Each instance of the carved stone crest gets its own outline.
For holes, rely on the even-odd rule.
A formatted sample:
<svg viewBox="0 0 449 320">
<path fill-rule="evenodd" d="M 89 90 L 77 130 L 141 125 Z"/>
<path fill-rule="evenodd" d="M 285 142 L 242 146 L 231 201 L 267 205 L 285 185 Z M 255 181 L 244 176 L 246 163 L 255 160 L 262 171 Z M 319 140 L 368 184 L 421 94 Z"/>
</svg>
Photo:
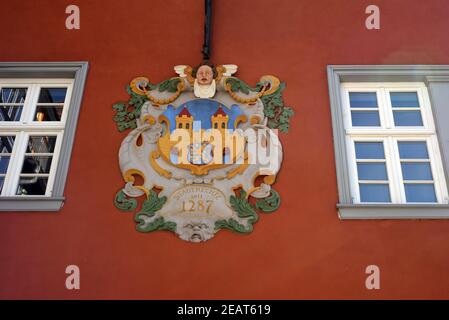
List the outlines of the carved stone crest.
<svg viewBox="0 0 449 320">
<path fill-rule="evenodd" d="M 131 97 L 127 103 L 114 104 L 115 118 L 119 131 L 131 130 L 122 142 L 119 152 L 119 162 L 124 182 L 123 188 L 116 194 L 114 202 L 117 208 L 126 211 L 135 211 L 139 205 L 138 199 L 142 198 L 142 203 L 135 217 L 138 232 L 149 232 L 160 230 L 172 231 L 185 241 L 200 242 L 210 240 L 221 228 L 243 233 L 250 233 L 258 219 L 258 212 L 273 212 L 280 206 L 280 196 L 272 187 L 282 163 L 282 148 L 276 129 L 287 132 L 293 110 L 283 105 L 282 94 L 285 85 L 275 76 L 263 76 L 253 89 L 234 75 L 238 68 L 234 65 L 224 65 L 216 66 L 204 64 L 194 68 L 182 65 L 174 68 L 178 76 L 154 85 L 145 76 L 133 79 L 127 89 Z"/>
</svg>

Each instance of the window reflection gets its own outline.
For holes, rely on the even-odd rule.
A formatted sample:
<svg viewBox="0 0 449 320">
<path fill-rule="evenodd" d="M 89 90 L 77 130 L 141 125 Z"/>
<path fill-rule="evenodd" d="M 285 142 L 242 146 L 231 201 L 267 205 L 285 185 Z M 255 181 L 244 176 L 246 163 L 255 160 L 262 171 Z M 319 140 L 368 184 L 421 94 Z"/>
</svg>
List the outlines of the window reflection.
<svg viewBox="0 0 449 320">
<path fill-rule="evenodd" d="M 39 97 L 33 121 L 43 122 L 52 121 L 61 121 L 62 114 L 65 100 L 67 92 L 67 88 L 41 88 L 40 90 Z"/>
<path fill-rule="evenodd" d="M 25 101 L 27 90 L 27 88 L 2 88 L 0 91 L 0 104 L 23 104 Z"/>
<path fill-rule="evenodd" d="M 64 103 L 65 101 L 66 94 L 67 90 L 66 88 L 41 88 L 40 92 L 39 97 L 38 103 Z"/>
<path fill-rule="evenodd" d="M 0 136 L 0 193 L 2 190 L 7 171 L 9 166 L 15 139 L 15 136 Z"/>
<path fill-rule="evenodd" d="M 19 181 L 19 187 L 18 185 L 17 195 L 45 195 L 47 186 L 48 178 L 49 177 L 21 177 Z"/>
<path fill-rule="evenodd" d="M 52 156 L 26 156 L 23 164 L 21 173 L 28 174 L 36 173 L 43 174 L 48 174 L 50 171 L 50 169 L 52 161 Z"/>
<path fill-rule="evenodd" d="M 15 136 L 0 136 L 0 153 L 12 153 L 13 148 L 15 139 Z"/>
<path fill-rule="evenodd" d="M 37 106 L 35 115 L 34 120 L 35 121 L 43 122 L 44 121 L 61 121 L 62 112 L 63 110 L 63 106 Z"/>
<path fill-rule="evenodd" d="M 10 106 L 0 105 L 0 121 L 19 121 L 21 117 L 23 106 Z"/>
<path fill-rule="evenodd" d="M 19 121 L 21 117 L 23 109 L 23 104 L 24 104 L 27 92 L 27 88 L 2 88 L 0 91 L 0 121 Z"/>
<path fill-rule="evenodd" d="M 55 148 L 56 138 L 56 136 L 30 136 L 29 141 L 27 147 L 26 153 L 53 153 Z"/>
<path fill-rule="evenodd" d="M 57 136 L 30 136 L 28 141 L 27 148 L 22 166 L 19 182 L 17 190 L 17 195 L 45 195 L 53 158 L 53 154 L 55 147 Z"/>
</svg>

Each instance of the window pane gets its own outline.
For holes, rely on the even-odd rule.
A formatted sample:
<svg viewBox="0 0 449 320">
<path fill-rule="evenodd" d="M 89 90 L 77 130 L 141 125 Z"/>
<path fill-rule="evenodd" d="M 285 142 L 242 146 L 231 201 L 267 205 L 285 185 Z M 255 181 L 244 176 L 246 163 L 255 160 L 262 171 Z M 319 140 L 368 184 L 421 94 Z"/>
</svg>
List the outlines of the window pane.
<svg viewBox="0 0 449 320">
<path fill-rule="evenodd" d="M 47 121 L 60 121 L 63 109 L 63 106 L 37 106 L 36 111 L 34 118 L 34 121 L 40 121 L 38 122 Z"/>
<path fill-rule="evenodd" d="M 380 120 L 379 113 L 376 111 L 353 111 L 351 112 L 352 124 L 354 126 L 362 126 L 379 127 L 380 125 Z"/>
<path fill-rule="evenodd" d="M 418 109 L 417 111 L 395 111 L 393 112 L 395 125 L 398 126 L 423 126 L 422 117 L 421 118 L 421 113 Z"/>
<path fill-rule="evenodd" d="M 0 176 L 0 193 L 1 193 L 3 186 L 5 178 L 6 177 Z"/>
<path fill-rule="evenodd" d="M 6 155 L 12 153 L 14 143 L 15 139 L 15 136 L 0 136 L 0 174 L 3 176 L 0 176 L 0 193 L 2 188 L 3 182 L 5 177 L 4 176 L 7 172 L 10 161 L 10 155 Z"/>
<path fill-rule="evenodd" d="M 422 141 L 423 142 L 398 142 L 398 146 L 401 160 L 402 159 L 429 159 L 426 142 Z"/>
<path fill-rule="evenodd" d="M 402 168 L 403 179 L 406 180 L 433 180 L 432 172 L 431 170 L 430 163 L 403 163 L 401 164 Z"/>
<path fill-rule="evenodd" d="M 41 88 L 40 92 L 39 97 L 38 103 L 64 103 L 67 89 L 65 88 Z"/>
<path fill-rule="evenodd" d="M 389 188 L 388 184 L 360 184 L 360 192 L 361 202 L 391 202 Z"/>
<path fill-rule="evenodd" d="M 434 186 L 433 184 L 405 184 L 405 190 L 407 202 L 437 202 Z"/>
<path fill-rule="evenodd" d="M 45 195 L 48 179 L 48 177 L 20 177 L 19 184 L 17 192 L 17 195 Z"/>
<path fill-rule="evenodd" d="M 376 92 L 370 92 L 364 93 L 353 92 L 349 93 L 350 100 L 350 104 L 351 108 L 376 108 L 378 107 L 377 100 L 377 96 Z"/>
<path fill-rule="evenodd" d="M 0 105 L 0 121 L 19 121 L 22 113 L 23 107 L 24 106 L 8 106 Z"/>
<path fill-rule="evenodd" d="M 358 172 L 358 176 L 359 180 L 388 180 L 388 177 L 385 163 L 359 163 L 357 164 Z"/>
<path fill-rule="evenodd" d="M 0 174 L 6 174 L 10 160 L 10 156 L 0 156 Z"/>
<path fill-rule="evenodd" d="M 52 157 L 50 156 L 41 156 L 37 157 L 33 156 L 26 156 L 22 167 L 22 173 L 27 173 L 25 174 L 34 173 L 49 173 L 50 171 L 52 161 Z"/>
<path fill-rule="evenodd" d="M 30 136 L 28 143 L 27 149 L 26 153 L 53 153 L 54 151 L 56 140 L 56 136 Z"/>
<path fill-rule="evenodd" d="M 416 92 L 397 92 L 393 93 L 390 93 L 392 106 L 394 108 L 406 107 L 411 108 L 420 108 L 419 103 L 418 96 Z"/>
<path fill-rule="evenodd" d="M 383 159 L 385 158 L 384 151 L 384 147 L 382 142 L 356 142 L 355 144 L 356 156 L 357 159 Z"/>
<path fill-rule="evenodd" d="M 15 140 L 15 136 L 0 136 L 0 153 L 12 153 L 14 142 Z"/>
<path fill-rule="evenodd" d="M 27 88 L 2 88 L 0 91 L 0 104 L 5 103 L 18 103 L 23 104 L 25 101 L 27 90 Z"/>
</svg>

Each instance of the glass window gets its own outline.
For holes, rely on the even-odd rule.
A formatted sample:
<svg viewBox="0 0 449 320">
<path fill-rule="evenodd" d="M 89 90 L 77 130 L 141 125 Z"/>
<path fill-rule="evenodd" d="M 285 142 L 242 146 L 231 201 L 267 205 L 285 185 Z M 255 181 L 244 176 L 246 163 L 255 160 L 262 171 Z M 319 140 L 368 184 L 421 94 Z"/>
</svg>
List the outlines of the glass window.
<svg viewBox="0 0 449 320">
<path fill-rule="evenodd" d="M 39 100 L 38 98 L 38 103 L 64 103 L 67 91 L 67 88 L 47 88 L 43 87 L 40 89 Z"/>
<path fill-rule="evenodd" d="M 361 180 L 388 180 L 387 172 L 386 168 L 385 163 L 374 163 L 358 162 L 357 165 L 358 173 L 360 181 Z"/>
<path fill-rule="evenodd" d="M 424 84 L 347 83 L 343 85 L 343 91 L 346 96 L 344 101 L 349 101 L 349 105 L 343 105 L 346 109 L 344 114 L 350 114 L 351 118 L 345 117 L 345 135 L 353 147 L 353 156 L 348 159 L 350 168 L 350 192 L 354 203 L 393 203 L 400 204 L 439 203 L 447 203 L 448 194 L 436 132 L 433 123 L 433 117 L 427 91 Z"/>
<path fill-rule="evenodd" d="M 357 142 L 355 143 L 356 155 L 357 159 L 384 159 L 385 157 L 383 142 Z"/>
<path fill-rule="evenodd" d="M 419 101 L 417 92 L 390 92 L 391 103 L 393 112 L 395 126 L 423 126 L 423 123 L 421 114 Z"/>
<path fill-rule="evenodd" d="M 350 92 L 349 94 L 351 113 L 352 125 L 355 127 L 361 127 L 365 126 L 372 127 L 380 127 L 380 120 L 377 100 L 377 96 L 376 92 Z"/>
<path fill-rule="evenodd" d="M 4 87 L 0 89 L 0 122 L 3 121 L 7 122 L 16 121 L 20 121 L 27 93 L 27 88 Z"/>
<path fill-rule="evenodd" d="M 407 202 L 437 202 L 432 173 L 430 160 L 426 142 L 419 141 L 415 142 L 403 142 L 399 141 L 398 146 L 401 162 L 402 174 Z"/>
<path fill-rule="evenodd" d="M 391 202 L 385 156 L 383 142 L 355 142 L 355 148 L 360 195 L 361 202 Z"/>
<path fill-rule="evenodd" d="M 407 202 L 414 203 L 412 202 L 421 203 L 433 203 L 437 202 L 434 186 L 433 184 L 411 184 L 405 183 L 405 190 Z"/>
<path fill-rule="evenodd" d="M 0 136 L 0 193 L 1 193 L 8 169 L 10 162 L 12 153 L 15 139 L 15 136 L 8 136 L 4 135 L 6 136 Z"/>
<path fill-rule="evenodd" d="M 64 106 L 67 92 L 67 88 L 41 88 L 38 101 L 36 108 L 35 114 L 33 120 L 41 122 L 46 121 L 61 121 Z"/>
<path fill-rule="evenodd" d="M 426 142 L 421 141 L 415 142 L 405 141 L 401 141 L 403 142 L 398 143 L 399 153 L 401 159 L 428 159 L 429 157 Z"/>
<path fill-rule="evenodd" d="M 388 184 L 361 184 L 360 187 L 361 198 L 361 202 L 368 203 L 373 203 L 377 202 L 382 203 L 387 203 L 391 201 L 390 199 L 390 195 L 389 188 Z"/>
</svg>

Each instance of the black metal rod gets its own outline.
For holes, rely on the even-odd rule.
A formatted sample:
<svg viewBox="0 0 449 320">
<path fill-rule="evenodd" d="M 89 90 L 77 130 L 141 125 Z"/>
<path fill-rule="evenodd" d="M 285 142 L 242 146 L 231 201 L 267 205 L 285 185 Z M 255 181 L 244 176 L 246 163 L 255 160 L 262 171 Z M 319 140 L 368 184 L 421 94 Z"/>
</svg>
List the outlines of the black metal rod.
<svg viewBox="0 0 449 320">
<path fill-rule="evenodd" d="M 204 36 L 204 41 L 202 53 L 203 53 L 203 60 L 205 61 L 209 61 L 211 53 L 210 43 L 211 41 L 211 32 L 212 10 L 212 0 L 205 0 L 205 15 Z"/>
</svg>

